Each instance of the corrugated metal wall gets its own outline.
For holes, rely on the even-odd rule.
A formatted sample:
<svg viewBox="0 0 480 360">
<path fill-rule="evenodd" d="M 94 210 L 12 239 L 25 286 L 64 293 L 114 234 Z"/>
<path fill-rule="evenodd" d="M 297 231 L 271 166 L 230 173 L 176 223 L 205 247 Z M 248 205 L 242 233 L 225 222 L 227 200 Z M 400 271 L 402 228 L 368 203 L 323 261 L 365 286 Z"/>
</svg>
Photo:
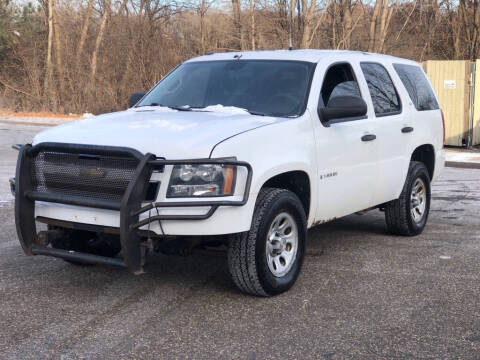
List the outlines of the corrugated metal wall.
<svg viewBox="0 0 480 360">
<path fill-rule="evenodd" d="M 472 120 L 473 128 L 473 145 L 477 145 L 480 144 L 480 60 L 477 59 L 476 61 L 474 82 L 475 81 L 474 91 L 473 114 L 473 122 Z"/>
<path fill-rule="evenodd" d="M 465 146 L 468 144 L 469 128 L 469 107 L 470 93 L 469 89 L 470 67 L 470 61 L 428 61 L 424 63 L 424 68 L 432 84 L 439 99 L 440 105 L 444 113 L 445 117 L 446 145 L 457 146 Z M 480 98 L 476 103 L 478 108 L 480 108 Z M 480 91 L 477 91 L 477 98 L 480 97 Z M 476 134 L 480 137 L 480 129 Z"/>
</svg>

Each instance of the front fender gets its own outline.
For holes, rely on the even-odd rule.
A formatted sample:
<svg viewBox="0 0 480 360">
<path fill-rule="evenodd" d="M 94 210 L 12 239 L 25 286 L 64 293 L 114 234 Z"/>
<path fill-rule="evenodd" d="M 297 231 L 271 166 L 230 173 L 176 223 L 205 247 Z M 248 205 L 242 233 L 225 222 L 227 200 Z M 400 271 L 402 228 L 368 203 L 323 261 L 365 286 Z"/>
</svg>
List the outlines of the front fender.
<svg viewBox="0 0 480 360">
<path fill-rule="evenodd" d="M 239 160 L 249 162 L 253 169 L 253 174 L 249 199 L 251 214 L 253 216 L 254 205 L 258 194 L 263 185 L 274 176 L 291 171 L 304 171 L 310 179 L 311 197 L 308 225 L 312 224 L 316 209 L 317 189 L 317 171 L 315 145 L 315 139 L 310 117 L 308 111 L 304 116 L 279 122 L 275 124 L 243 133 L 228 139 L 220 143 L 213 149 L 211 157 L 214 158 L 235 156 Z"/>
</svg>

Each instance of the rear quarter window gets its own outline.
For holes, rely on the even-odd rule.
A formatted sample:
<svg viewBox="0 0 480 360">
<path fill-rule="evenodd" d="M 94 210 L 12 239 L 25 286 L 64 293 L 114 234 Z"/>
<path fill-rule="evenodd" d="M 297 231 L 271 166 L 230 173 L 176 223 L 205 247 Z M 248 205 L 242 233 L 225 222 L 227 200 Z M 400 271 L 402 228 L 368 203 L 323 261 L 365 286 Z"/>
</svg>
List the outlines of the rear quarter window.
<svg viewBox="0 0 480 360">
<path fill-rule="evenodd" d="M 393 64 L 394 68 L 400 78 L 408 93 L 417 111 L 435 110 L 440 108 L 439 106 L 432 89 L 423 71 L 418 66 L 402 64 Z"/>
</svg>

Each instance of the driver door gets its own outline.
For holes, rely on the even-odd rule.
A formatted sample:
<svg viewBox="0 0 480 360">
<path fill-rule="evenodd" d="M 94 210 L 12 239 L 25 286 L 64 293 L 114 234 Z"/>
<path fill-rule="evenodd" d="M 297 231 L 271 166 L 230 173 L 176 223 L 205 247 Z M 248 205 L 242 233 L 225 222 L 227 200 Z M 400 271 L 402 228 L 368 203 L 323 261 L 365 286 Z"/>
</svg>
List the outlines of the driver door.
<svg viewBox="0 0 480 360">
<path fill-rule="evenodd" d="M 357 64 L 347 62 L 333 63 L 327 68 L 321 81 L 321 87 L 319 97 L 319 107 L 325 107 L 330 99 L 336 96 L 348 95 L 359 96 L 366 101 L 368 109 L 367 116 L 359 118 L 351 118 L 337 119 L 334 124 L 326 122 L 318 116 L 318 112 L 314 116 L 316 120 L 315 131 L 317 147 L 318 177 L 318 203 L 316 215 L 316 222 L 323 222 L 369 208 L 373 205 L 375 185 L 378 178 L 377 151 L 377 142 L 374 138 L 376 126 L 376 120 L 373 114 L 371 103 L 368 98 L 368 89 Z"/>
</svg>

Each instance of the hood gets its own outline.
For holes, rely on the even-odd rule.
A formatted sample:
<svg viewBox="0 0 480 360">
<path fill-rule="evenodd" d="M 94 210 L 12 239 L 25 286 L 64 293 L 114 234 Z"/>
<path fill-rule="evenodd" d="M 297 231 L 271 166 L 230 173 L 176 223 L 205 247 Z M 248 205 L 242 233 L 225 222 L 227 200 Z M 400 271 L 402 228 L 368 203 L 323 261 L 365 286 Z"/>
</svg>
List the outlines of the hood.
<svg viewBox="0 0 480 360">
<path fill-rule="evenodd" d="M 133 108 L 125 111 L 102 115 L 65 124 L 44 131 L 36 135 L 33 142 L 34 145 L 43 142 L 54 142 L 92 145 L 117 146 L 133 148 L 143 153 L 149 152 L 168 159 L 208 158 L 214 146 L 223 140 L 243 132 L 280 121 L 286 119 L 251 115 L 242 109 L 218 106 L 205 108 L 207 111 L 179 111 L 161 107 L 151 107 Z"/>
</svg>

